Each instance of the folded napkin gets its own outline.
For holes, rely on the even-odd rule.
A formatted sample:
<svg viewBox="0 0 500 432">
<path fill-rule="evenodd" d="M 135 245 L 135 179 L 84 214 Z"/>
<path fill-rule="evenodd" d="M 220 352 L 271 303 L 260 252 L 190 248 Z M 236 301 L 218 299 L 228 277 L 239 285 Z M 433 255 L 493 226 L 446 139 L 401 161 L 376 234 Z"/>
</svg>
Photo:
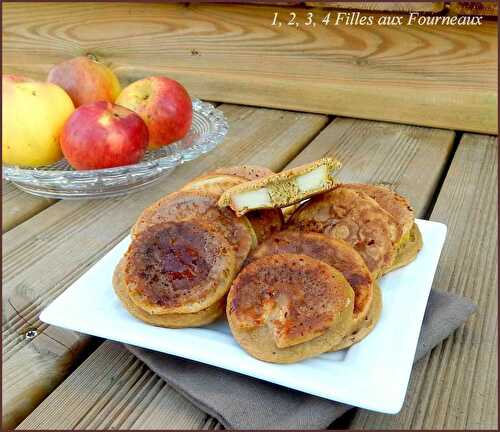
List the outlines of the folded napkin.
<svg viewBox="0 0 500 432">
<path fill-rule="evenodd" d="M 335 420 L 352 407 L 348 405 L 313 396 L 277 385 L 197 362 L 132 346 L 125 346 L 170 385 L 203 411 L 214 417 L 228 429 L 325 429 Z M 429 299 L 415 355 L 415 362 L 449 335 L 466 320 L 475 309 L 475 305 L 466 299 L 452 294 L 432 290 Z"/>
</svg>

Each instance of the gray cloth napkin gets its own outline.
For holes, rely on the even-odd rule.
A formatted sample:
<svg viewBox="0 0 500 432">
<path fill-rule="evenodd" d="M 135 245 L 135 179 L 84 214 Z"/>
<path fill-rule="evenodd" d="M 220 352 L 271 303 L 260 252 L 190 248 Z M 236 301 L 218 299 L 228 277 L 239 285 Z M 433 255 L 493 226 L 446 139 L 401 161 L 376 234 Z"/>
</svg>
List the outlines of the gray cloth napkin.
<svg viewBox="0 0 500 432">
<path fill-rule="evenodd" d="M 203 411 L 214 417 L 228 429 L 324 429 L 352 407 L 348 405 L 335 402 L 201 363 L 132 346 L 126 345 L 128 349 L 170 385 Z M 415 355 L 415 362 L 459 327 L 477 307 L 467 299 L 448 293 L 432 290 L 429 299 Z"/>
</svg>

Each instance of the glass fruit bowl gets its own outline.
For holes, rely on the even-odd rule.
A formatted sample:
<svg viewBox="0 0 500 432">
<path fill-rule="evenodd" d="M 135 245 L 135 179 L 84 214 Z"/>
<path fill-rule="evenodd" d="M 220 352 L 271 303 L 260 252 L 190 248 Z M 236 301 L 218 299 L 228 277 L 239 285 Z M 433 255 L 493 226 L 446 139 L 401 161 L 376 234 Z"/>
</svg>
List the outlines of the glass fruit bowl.
<svg viewBox="0 0 500 432">
<path fill-rule="evenodd" d="M 3 178 L 11 182 L 21 189 L 29 193 L 43 197 L 72 199 L 85 198 L 100 198 L 117 196 L 146 187 L 160 178 L 172 172 L 175 167 L 194 159 L 211 150 L 222 142 L 228 130 L 228 125 L 223 113 L 211 104 L 193 98 L 193 117 L 191 129 L 183 139 L 157 150 L 147 151 L 142 161 L 136 164 L 120 167 L 105 169 L 82 171 L 77 171 L 70 167 L 66 160 L 61 160 L 51 165 L 37 168 L 21 168 L 16 166 L 2 165 Z"/>
</svg>

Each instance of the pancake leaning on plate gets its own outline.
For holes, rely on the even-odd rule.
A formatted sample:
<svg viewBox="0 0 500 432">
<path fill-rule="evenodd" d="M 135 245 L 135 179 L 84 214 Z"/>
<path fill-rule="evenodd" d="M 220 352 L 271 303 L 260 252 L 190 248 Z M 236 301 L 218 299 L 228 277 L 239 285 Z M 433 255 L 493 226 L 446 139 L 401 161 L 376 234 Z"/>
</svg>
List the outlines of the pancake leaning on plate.
<svg viewBox="0 0 500 432">
<path fill-rule="evenodd" d="M 291 217 L 288 223 L 290 227 L 304 231 L 320 232 L 332 237 L 343 240 L 350 244 L 362 257 L 375 278 L 379 277 L 393 264 L 396 254 L 395 246 L 400 241 L 402 234 L 401 228 L 392 216 L 375 201 L 363 192 L 353 190 L 343 186 L 337 186 L 332 191 L 314 197 L 300 206 Z"/>
<path fill-rule="evenodd" d="M 352 288 L 341 273 L 325 263 L 305 255 L 289 254 L 281 254 L 264 257 L 253 261 L 242 270 L 234 281 L 228 295 L 226 312 L 233 336 L 248 353 L 261 360 L 276 363 L 291 363 L 315 356 L 327 351 L 340 342 L 345 335 L 352 318 L 354 295 Z"/>
<path fill-rule="evenodd" d="M 251 224 L 246 217 L 238 217 L 229 209 L 220 209 L 217 205 L 217 195 L 198 191 L 179 191 L 168 195 L 144 210 L 131 230 L 133 239 L 146 228 L 161 222 L 191 220 L 209 224 L 224 236 L 235 253 L 237 269 L 239 269 L 251 250 L 256 246 L 257 240 Z"/>
<path fill-rule="evenodd" d="M 227 168 L 221 168 L 198 177 L 183 186 L 182 190 L 196 190 L 204 192 L 214 193 L 219 197 L 228 189 L 251 180 L 275 173 L 265 167 L 251 166 L 235 166 Z M 252 226 L 259 243 L 272 234 L 282 228 L 284 222 L 282 213 L 280 209 L 266 209 L 264 210 L 258 210 L 247 213 L 248 219 Z"/>
<path fill-rule="evenodd" d="M 262 243 L 248 258 L 246 262 L 251 262 L 262 257 L 285 253 L 306 255 L 326 263 L 342 273 L 354 291 L 353 321 L 352 326 L 354 331 L 367 315 L 372 303 L 374 281 L 371 274 L 361 256 L 348 244 L 341 240 L 334 239 L 320 233 L 286 230 L 275 234 Z"/>
<path fill-rule="evenodd" d="M 138 233 L 131 243 L 115 273 L 114 282 L 115 291 L 126 307 L 134 316 L 157 325 L 181 327 L 188 322 L 192 325 L 200 325 L 218 317 L 223 308 L 220 307 L 237 270 L 235 253 L 224 236 L 208 225 L 192 221 L 164 222 L 153 225 Z"/>
<path fill-rule="evenodd" d="M 218 202 L 221 207 L 230 207 L 239 215 L 243 215 L 251 210 L 271 208 L 280 208 L 292 205 L 316 194 L 321 193 L 332 188 L 336 184 L 333 175 L 336 170 L 340 168 L 340 162 L 330 158 L 323 158 L 314 162 L 284 171 L 280 173 L 259 179 L 236 186 L 223 193 Z"/>
</svg>

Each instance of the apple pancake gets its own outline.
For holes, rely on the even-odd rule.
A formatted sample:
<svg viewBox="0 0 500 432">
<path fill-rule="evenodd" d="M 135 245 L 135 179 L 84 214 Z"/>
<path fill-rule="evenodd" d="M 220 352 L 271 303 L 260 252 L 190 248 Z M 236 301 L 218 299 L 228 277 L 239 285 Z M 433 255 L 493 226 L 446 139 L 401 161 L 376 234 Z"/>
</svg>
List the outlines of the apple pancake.
<svg viewBox="0 0 500 432">
<path fill-rule="evenodd" d="M 363 339 L 373 330 L 380 318 L 382 307 L 382 294 L 378 283 L 375 283 L 373 294 L 373 300 L 367 315 L 353 331 L 345 336 L 344 337 L 341 342 L 334 346 L 330 351 L 339 351 L 347 348 L 359 342 Z"/>
<path fill-rule="evenodd" d="M 241 175 L 218 173 L 217 171 L 225 172 L 225 169 L 220 169 L 198 177 L 184 186 L 181 190 L 197 190 L 215 194 L 219 197 L 226 190 L 234 186 L 247 182 L 249 179 L 242 176 L 255 177 L 256 173 L 271 171 L 264 168 L 247 166 L 245 167 L 233 167 L 227 170 L 230 172 L 239 173 Z M 268 209 L 266 210 L 258 210 L 250 212 L 246 215 L 254 230 L 258 244 L 266 238 L 273 233 L 280 230 L 284 223 L 282 214 L 280 209 Z"/>
<path fill-rule="evenodd" d="M 206 174 L 195 178 L 180 189 L 182 191 L 190 191 L 195 190 L 216 195 L 220 197 L 225 190 L 245 182 L 243 178 L 232 175 L 214 174 Z"/>
<path fill-rule="evenodd" d="M 124 278 L 129 297 L 135 305 L 150 314 L 192 313 L 201 311 L 216 303 L 225 296 L 236 273 L 236 260 L 234 252 L 223 235 L 210 226 L 193 221 L 174 222 L 160 222 L 140 232 L 132 241 L 125 255 Z"/>
<path fill-rule="evenodd" d="M 408 240 L 399 248 L 395 259 L 393 263 L 390 267 L 386 272 L 392 271 L 402 267 L 408 264 L 415 259 L 417 255 L 422 248 L 423 244 L 422 236 L 418 227 L 419 226 L 414 223 L 410 231 Z"/>
<path fill-rule="evenodd" d="M 206 325 L 216 320 L 224 313 L 225 309 L 226 301 L 225 297 L 207 308 L 193 313 L 179 313 L 156 315 L 151 314 L 139 307 L 130 299 L 124 275 L 125 258 L 122 259 L 116 268 L 113 275 L 113 287 L 117 296 L 129 313 L 138 319 L 147 323 L 160 327 L 175 328 L 196 327 Z"/>
<path fill-rule="evenodd" d="M 236 256 L 237 270 L 241 267 L 249 252 L 256 246 L 257 240 L 252 226 L 246 217 L 238 217 L 229 209 L 222 209 L 217 206 L 217 195 L 196 191 L 179 191 L 170 194 L 161 199 L 143 211 L 132 229 L 132 237 L 135 237 L 146 228 L 157 223 L 171 221 L 194 220 L 209 224 L 218 230 L 228 241 Z"/>
<path fill-rule="evenodd" d="M 258 243 L 260 243 L 275 232 L 280 231 L 284 224 L 284 218 L 281 209 L 278 208 L 274 209 L 260 209 L 249 212 L 247 216 L 251 223 L 256 234 Z M 242 166 L 237 166 L 218 168 L 209 174 L 215 174 L 232 175 L 240 177 L 247 181 L 251 181 L 263 178 L 275 174 L 273 171 L 265 167 L 250 165 L 240 165 Z"/>
<path fill-rule="evenodd" d="M 286 207 L 312 196 L 330 190 L 336 183 L 332 174 L 341 166 L 339 161 L 329 158 L 323 158 L 312 163 L 304 165 L 272 175 L 236 186 L 223 193 L 219 200 L 219 206 L 224 207 L 230 206 L 238 215 L 242 215 L 252 210 L 271 208 L 279 208 Z"/>
<path fill-rule="evenodd" d="M 387 268 L 384 273 L 391 271 L 408 263 L 414 259 L 421 248 L 415 240 L 415 233 L 411 235 L 411 231 L 419 228 L 414 228 L 415 215 L 412 207 L 407 199 L 388 188 L 380 185 L 362 184 L 345 184 L 346 187 L 364 192 L 376 201 L 385 210 L 392 215 L 401 228 L 402 234 L 400 241 L 396 245 L 396 255 L 395 262 L 399 262 L 397 268 L 394 264 Z M 411 236 L 413 241 L 409 241 Z M 400 257 L 401 253 L 405 255 Z"/>
<path fill-rule="evenodd" d="M 315 356 L 327 351 L 340 342 L 345 335 L 352 320 L 354 293 L 348 282 L 340 272 L 323 262 L 305 255 L 291 254 L 280 254 L 260 258 L 252 262 L 243 269 L 234 281 L 228 295 L 226 314 L 233 335 L 240 345 L 251 355 L 261 360 L 276 363 L 291 363 Z"/>
<path fill-rule="evenodd" d="M 361 255 L 375 279 L 382 275 L 385 270 L 391 266 L 394 261 L 396 253 L 395 246 L 401 238 L 402 232 L 400 227 L 393 217 L 374 200 L 363 192 L 353 190 L 343 186 L 337 186 L 330 192 L 313 197 L 298 208 L 288 222 L 290 227 L 304 231 L 320 232 L 332 237 L 346 241 Z"/>
<path fill-rule="evenodd" d="M 342 273 L 354 291 L 353 322 L 353 329 L 366 317 L 371 306 L 373 295 L 374 280 L 362 257 L 348 244 L 344 241 L 332 238 L 320 233 L 286 230 L 275 234 L 262 243 L 248 258 L 247 262 L 251 262 L 262 257 L 285 253 L 306 255 L 326 263 Z"/>
</svg>

